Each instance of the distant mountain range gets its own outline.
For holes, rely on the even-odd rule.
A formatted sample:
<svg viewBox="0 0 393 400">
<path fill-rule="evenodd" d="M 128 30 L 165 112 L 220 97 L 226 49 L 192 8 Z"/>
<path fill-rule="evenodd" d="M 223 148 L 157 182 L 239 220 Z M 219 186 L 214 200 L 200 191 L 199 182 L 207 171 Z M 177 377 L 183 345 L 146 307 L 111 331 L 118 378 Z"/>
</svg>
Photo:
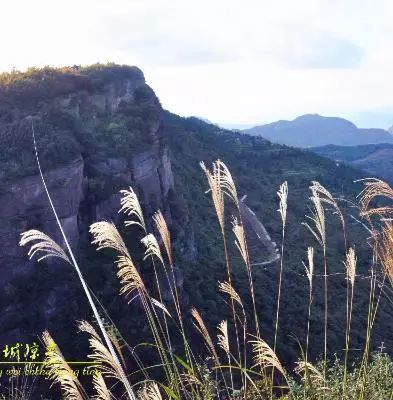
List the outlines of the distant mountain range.
<svg viewBox="0 0 393 400">
<path fill-rule="evenodd" d="M 336 117 L 326 117 L 315 114 L 309 114 L 298 117 L 291 121 L 282 120 L 264 125 L 256 126 L 252 128 L 244 130 L 241 132 L 256 136 L 261 136 L 273 142 L 296 147 L 312 147 L 328 145 L 351 146 L 381 143 L 393 143 L 393 134 L 386 130 L 373 128 L 369 129 L 362 129 L 357 127 L 351 122 L 345 119 Z"/>
<path fill-rule="evenodd" d="M 312 148 L 310 150 L 318 154 L 336 161 L 337 162 L 343 162 L 351 165 L 368 173 L 372 176 L 384 179 L 392 183 L 393 181 L 393 144 L 368 144 L 370 145 L 352 146 L 344 146 L 330 145 Z"/>
</svg>

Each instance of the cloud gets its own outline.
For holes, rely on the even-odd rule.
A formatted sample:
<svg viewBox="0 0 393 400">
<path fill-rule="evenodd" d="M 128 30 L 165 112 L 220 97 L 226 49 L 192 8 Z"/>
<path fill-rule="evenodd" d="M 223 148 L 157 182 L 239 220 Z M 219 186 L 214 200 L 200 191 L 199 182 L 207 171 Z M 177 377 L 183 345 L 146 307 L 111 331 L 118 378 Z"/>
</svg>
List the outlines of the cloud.
<svg viewBox="0 0 393 400">
<path fill-rule="evenodd" d="M 335 36 L 327 32 L 321 31 L 317 29 L 300 27 L 285 28 L 277 38 L 277 44 L 272 54 L 281 63 L 285 66 L 291 68 L 316 69 L 329 69 L 356 68 L 360 67 L 364 56 L 361 48 L 357 45 L 346 39 Z"/>
</svg>

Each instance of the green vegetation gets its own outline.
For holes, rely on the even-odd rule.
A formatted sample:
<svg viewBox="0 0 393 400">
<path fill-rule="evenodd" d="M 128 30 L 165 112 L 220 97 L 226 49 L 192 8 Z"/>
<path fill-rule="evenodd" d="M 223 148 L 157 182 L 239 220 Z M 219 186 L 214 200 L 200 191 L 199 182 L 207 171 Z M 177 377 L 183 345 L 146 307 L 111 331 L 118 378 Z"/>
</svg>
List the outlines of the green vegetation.
<svg viewBox="0 0 393 400">
<path fill-rule="evenodd" d="M 34 124 L 44 169 L 49 169 L 60 166 L 83 155 L 96 157 L 129 156 L 150 146 L 153 140 L 153 130 L 160 117 L 160 105 L 154 93 L 144 82 L 143 74 L 138 68 L 112 64 L 104 65 L 99 64 L 86 67 L 79 67 L 30 69 L 25 72 L 4 73 L 0 75 L 0 143 L 2 150 L 0 157 L 0 182 L 11 181 L 16 178 L 38 173 L 32 148 L 31 127 Z M 132 97 L 126 101 L 121 100 L 127 97 L 127 82 L 135 88 Z"/>
<path fill-rule="evenodd" d="M 137 270 L 128 263 L 119 278 L 124 291 L 133 290 L 131 297 L 122 300 L 117 297 L 119 264 L 113 265 L 113 252 L 107 251 L 97 254 L 86 244 L 78 255 L 78 261 L 94 296 L 99 316 L 93 319 L 83 291 L 79 290 L 72 273 L 57 265 L 37 268 L 34 277 L 23 278 L 7 286 L 8 295 L 20 305 L 12 321 L 26 331 L 45 329 L 39 323 L 49 291 L 60 282 L 62 303 L 51 318 L 51 333 L 67 357 L 79 357 L 89 351 L 85 335 L 74 336 L 74 319 L 87 319 L 99 332 L 98 319 L 118 338 L 126 362 L 124 368 L 132 374 L 130 382 L 143 391 L 142 379 L 157 380 L 164 398 L 212 399 L 218 396 L 231 398 L 332 399 L 344 391 L 348 399 L 365 399 L 391 395 L 391 362 L 387 354 L 376 351 L 383 341 L 389 353 L 393 347 L 390 326 L 393 314 L 390 302 L 390 289 L 380 268 L 371 271 L 373 256 L 369 233 L 362 224 L 382 228 L 377 219 L 359 216 L 357 196 L 364 185 L 353 181 L 363 177 L 361 172 L 305 151 L 273 144 L 261 138 L 228 131 L 194 118 L 182 118 L 161 110 L 158 99 L 145 83 L 137 88 L 131 101 L 113 102 L 107 83 L 122 97 L 124 93 L 123 77 L 130 78 L 132 82 L 144 79 L 139 70 L 128 67 L 98 65 L 86 68 L 48 69 L 2 75 L 1 95 L 7 94 L 7 101 L 0 101 L 0 144 L 5 151 L 0 154 L 0 183 L 7 185 L 16 178 L 36 173 L 31 136 L 31 115 L 36 129 L 41 160 L 45 169 L 55 168 L 83 155 L 88 183 L 86 207 L 92 206 L 126 187 L 125 182 L 96 167 L 111 157 L 122 156 L 126 158 L 150 148 L 157 139 L 150 134 L 159 127 L 160 140 L 168 143 L 176 184 L 166 198 L 171 216 L 171 246 L 174 262 L 163 255 L 163 265 L 153 241 L 139 242 L 148 232 L 163 233 L 148 217 L 143 231 L 135 226 L 118 228 L 129 249 L 117 255 L 132 258 Z M 208 165 L 220 158 L 230 167 L 236 183 L 238 199 L 247 194 L 245 202 L 263 223 L 278 248 L 283 242 L 277 190 L 285 180 L 289 187 L 279 314 L 278 305 L 279 263 L 260 265 L 268 256 L 259 239 L 246 232 L 248 258 L 239 253 L 232 230 L 231 215 L 242 225 L 237 202 L 225 200 L 226 224 L 222 230 L 211 202 L 211 192 L 198 164 L 202 160 Z M 346 244 L 337 208 L 330 204 L 324 204 L 326 227 L 326 254 L 310 231 L 302 224 L 313 211 L 309 186 L 317 180 L 331 193 L 345 220 Z M 357 260 L 356 285 L 349 324 L 347 270 L 344 264 L 350 247 L 355 249 Z M 223 342 L 217 347 L 217 325 L 226 319 L 231 353 L 227 355 Z M 314 272 L 311 302 L 309 279 L 304 268 L 309 246 L 314 246 Z M 225 293 L 217 297 L 218 283 L 228 279 L 241 300 L 242 307 Z M 261 357 L 250 373 L 238 365 L 251 368 L 255 337 L 271 360 Z M 121 393 L 119 382 L 105 376 L 117 398 Z M 293 372 L 298 360 L 309 363 L 304 371 Z M 219 363 L 206 339 L 206 330 L 210 333 Z M 204 335 L 202 339 L 191 322 L 191 307 L 195 322 Z M 326 328 L 327 362 L 317 362 L 323 356 Z M 124 385 L 128 385 L 117 369 L 115 376 Z M 328 272 L 328 292 L 324 276 L 325 260 Z M 311 375 L 311 366 L 323 377 Z M 160 243 L 163 254 L 166 242 L 164 236 Z M 135 354 L 142 358 L 143 368 L 139 366 Z M 225 326 L 221 325 L 220 336 L 225 335 Z M 146 246 L 150 253 L 144 261 Z M 162 308 L 163 303 L 171 317 Z"/>
<path fill-rule="evenodd" d="M 392 207 L 375 208 L 375 199 L 383 195 L 393 202 L 393 189 L 380 180 L 367 181 L 359 203 L 359 209 L 369 229 L 373 231 L 373 253 L 370 269 L 365 276 L 359 266 L 354 247 L 347 247 L 342 279 L 346 289 L 346 314 L 340 325 L 345 334 L 347 352 L 353 348 L 352 301 L 362 279 L 369 280 L 369 305 L 362 310 L 367 319 L 367 330 L 364 345 L 356 362 L 348 364 L 346 358 L 325 354 L 322 361 L 312 363 L 309 357 L 309 337 L 315 334 L 307 329 L 307 340 L 298 338 L 299 356 L 292 374 L 290 365 L 283 363 L 271 344 L 265 338 L 266 315 L 260 315 L 254 306 L 247 314 L 243 295 L 238 294 L 233 259 L 225 244 L 234 239 L 243 267 L 243 275 L 249 275 L 249 293 L 254 304 L 253 283 L 255 269 L 251 267 L 237 189 L 230 172 L 222 161 L 216 160 L 211 170 L 203 165 L 217 220 L 221 228 L 221 240 L 224 244 L 224 278 L 217 288 L 226 301 L 230 316 L 214 315 L 217 327 L 215 333 L 206 326 L 203 315 L 194 306 L 191 310 L 194 328 L 205 347 L 198 345 L 190 326 L 186 325 L 186 316 L 175 271 L 175 260 L 172 250 L 171 234 L 161 212 L 155 213 L 152 219 L 162 245 L 149 230 L 139 201 L 132 189 L 122 192 L 121 210 L 127 217 L 126 226 L 139 236 L 144 249 L 143 254 L 132 254 L 114 224 L 104 221 L 91 224 L 90 231 L 98 250 L 109 250 L 115 254 L 115 264 L 120 286 L 120 295 L 132 300 L 133 306 L 143 312 L 149 329 L 142 344 L 132 347 L 114 324 L 106 322 L 98 312 L 82 275 L 78 275 L 95 316 L 93 325 L 85 321 L 78 321 L 78 329 L 89 337 L 90 358 L 96 361 L 100 374 L 93 377 L 93 390 L 99 399 L 124 398 L 144 400 L 175 399 L 271 399 L 292 400 L 346 399 L 361 400 L 377 398 L 393 399 L 393 363 L 381 347 L 380 353 L 371 354 L 371 338 L 383 291 L 391 291 L 393 284 L 393 224 L 379 219 L 393 214 Z M 313 285 L 317 275 L 314 250 L 322 249 L 327 262 L 328 237 L 326 233 L 327 213 L 331 206 L 340 217 L 345 246 L 348 235 L 344 217 L 335 197 L 316 181 L 311 187 L 313 208 L 308 226 L 318 239 L 315 247 L 308 247 L 308 261 L 303 267 L 307 279 L 303 284 L 310 287 L 310 297 L 298 298 L 309 307 L 307 327 L 314 309 L 313 296 L 319 289 Z M 45 364 L 51 379 L 60 387 L 64 399 L 87 399 L 92 397 L 75 375 L 49 333 L 44 331 L 43 340 L 46 346 Z M 21 245 L 31 245 L 32 255 L 57 257 L 79 270 L 71 251 L 65 251 L 44 234 L 32 230 L 22 234 Z M 286 183 L 278 191 L 278 206 L 280 211 L 282 232 L 287 232 L 289 201 Z M 154 273 L 153 282 L 145 282 L 138 267 L 147 263 Z M 324 289 L 327 296 L 327 281 L 331 282 L 332 273 L 330 268 L 324 278 Z M 137 362 L 131 375 L 126 375 L 125 368 L 133 360 Z M 224 230 L 232 213 L 232 232 Z M 331 316 L 332 308 L 325 308 L 325 321 Z M 284 315 L 280 321 L 276 320 L 276 333 L 282 326 Z M 287 274 L 287 264 L 282 262 L 282 273 Z M 152 362 L 147 365 L 145 353 L 150 354 Z M 331 329 L 320 318 L 319 323 L 326 329 Z M 276 311 L 280 303 L 277 297 Z M 324 336 L 329 342 L 331 336 Z"/>
</svg>

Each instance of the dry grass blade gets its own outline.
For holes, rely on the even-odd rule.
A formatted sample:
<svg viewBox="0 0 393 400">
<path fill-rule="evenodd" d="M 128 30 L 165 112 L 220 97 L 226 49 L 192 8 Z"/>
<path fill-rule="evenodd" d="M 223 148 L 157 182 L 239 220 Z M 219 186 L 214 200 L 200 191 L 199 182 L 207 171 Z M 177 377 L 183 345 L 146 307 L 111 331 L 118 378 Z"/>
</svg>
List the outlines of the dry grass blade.
<svg viewBox="0 0 393 400">
<path fill-rule="evenodd" d="M 135 216 L 137 220 L 130 221 L 132 220 L 125 221 L 125 226 L 136 225 L 140 226 L 146 233 L 146 227 L 141 206 L 140 205 L 139 200 L 137 196 L 130 186 L 129 190 L 121 190 L 120 193 L 122 194 L 121 203 L 121 207 L 119 211 L 124 213 L 129 216 Z"/>
<path fill-rule="evenodd" d="M 114 249 L 124 256 L 131 258 L 129 254 L 128 250 L 121 236 L 116 227 L 113 223 L 104 221 L 93 223 L 90 227 L 90 233 L 93 235 L 94 239 L 91 243 L 98 245 L 97 250 L 108 248 Z"/>
<path fill-rule="evenodd" d="M 199 312 L 194 308 L 191 309 L 191 314 L 194 319 L 194 325 L 198 331 L 199 331 L 203 338 L 215 361 L 217 362 L 218 359 L 217 354 L 214 347 L 213 342 L 201 316 Z"/>
<path fill-rule="evenodd" d="M 243 225 L 239 224 L 237 217 L 233 217 L 232 222 L 233 228 L 232 228 L 236 239 L 235 243 L 242 257 L 245 264 L 248 264 L 248 255 L 246 241 L 245 233 Z"/>
<path fill-rule="evenodd" d="M 365 187 L 359 195 L 360 199 L 360 203 L 362 215 L 366 216 L 375 215 L 375 214 L 379 215 L 384 216 L 393 212 L 393 207 L 387 207 L 369 208 L 371 202 L 377 197 L 386 197 L 393 200 L 393 188 L 391 188 L 389 184 L 379 179 L 374 178 L 364 179 Z"/>
<path fill-rule="evenodd" d="M 155 256 L 161 261 L 162 265 L 165 265 L 163 259 L 159 245 L 154 235 L 152 234 L 148 234 L 148 235 L 141 239 L 141 242 L 146 248 L 144 256 L 144 260 L 151 256 L 151 257 Z"/>
<path fill-rule="evenodd" d="M 298 361 L 294 370 L 297 374 L 305 376 L 307 371 L 310 377 L 312 382 L 317 385 L 320 386 L 321 384 L 324 385 L 324 379 L 323 375 L 315 366 L 308 362 L 302 361 Z"/>
<path fill-rule="evenodd" d="M 167 315 L 172 319 L 173 319 L 172 316 L 168 310 L 165 305 L 156 299 L 152 298 L 150 298 L 151 301 L 154 306 L 160 309 Z"/>
<path fill-rule="evenodd" d="M 83 389 L 79 381 L 71 368 L 65 360 L 60 350 L 53 340 L 48 331 L 44 331 L 42 338 L 46 349 L 44 364 L 48 372 L 48 378 L 54 381 L 52 385 L 56 383 L 60 385 L 64 398 L 72 400 L 82 400 L 86 398 L 83 394 Z"/>
<path fill-rule="evenodd" d="M 310 198 L 315 208 L 312 211 L 312 216 L 305 216 L 309 219 L 314 223 L 315 228 L 311 227 L 308 223 L 303 222 L 302 224 L 309 229 L 309 230 L 314 236 L 317 240 L 319 244 L 323 247 L 326 245 L 326 234 L 325 215 L 320 196 L 318 192 L 315 187 L 311 186 L 310 188 L 312 192 L 312 196 Z"/>
<path fill-rule="evenodd" d="M 37 230 L 29 230 L 21 234 L 20 246 L 25 246 L 25 245 L 33 243 L 30 248 L 28 254 L 30 260 L 37 254 L 41 256 L 36 260 L 39 262 L 45 259 L 50 257 L 54 257 L 62 259 L 68 263 L 72 265 L 70 260 L 63 249 L 54 241 L 48 236 L 44 233 Z"/>
<path fill-rule="evenodd" d="M 157 211 L 153 216 L 153 220 L 160 235 L 164 244 L 165 250 L 166 250 L 170 265 L 172 266 L 173 264 L 172 252 L 171 241 L 170 233 L 164 217 L 161 211 Z"/>
<path fill-rule="evenodd" d="M 280 200 L 279 205 L 279 210 L 278 210 L 281 216 L 282 221 L 282 225 L 285 226 L 287 214 L 287 209 L 288 189 L 288 185 L 286 180 L 285 182 L 281 184 L 279 190 L 277 194 Z"/>
<path fill-rule="evenodd" d="M 286 380 L 286 375 L 285 371 L 278 358 L 276 354 L 273 350 L 262 338 L 257 338 L 249 343 L 253 344 L 252 345 L 252 349 L 254 354 L 254 358 L 255 366 L 259 366 L 262 368 L 272 367 L 280 372 Z"/>
<path fill-rule="evenodd" d="M 128 297 L 136 290 L 139 292 L 145 292 L 145 286 L 141 277 L 137 269 L 130 258 L 125 256 L 119 256 L 116 262 L 118 269 L 117 275 L 120 281 L 121 285 L 120 294 L 124 295 Z"/>
<path fill-rule="evenodd" d="M 308 268 L 303 262 L 303 264 L 305 268 L 307 277 L 311 286 L 312 282 L 314 267 L 314 248 L 312 247 L 308 247 L 307 253 L 308 257 Z"/>
<path fill-rule="evenodd" d="M 355 279 L 356 273 L 356 268 L 357 260 L 355 252 L 353 248 L 351 247 L 348 251 L 346 255 L 346 261 L 344 261 L 344 264 L 346 268 L 346 277 L 349 282 L 350 282 L 352 287 L 354 286 Z"/>
<path fill-rule="evenodd" d="M 95 330 L 88 322 L 84 321 L 78 321 L 78 327 L 81 332 L 85 332 L 90 335 L 89 340 L 90 347 L 94 352 L 87 356 L 98 364 L 94 367 L 100 370 L 102 374 L 110 378 L 114 378 L 122 382 L 122 376 L 120 368 L 121 368 L 115 361 L 110 351 L 108 350 Z"/>
<path fill-rule="evenodd" d="M 243 304 L 240 297 L 233 287 L 227 282 L 223 281 L 225 282 L 219 282 L 219 286 L 218 287 L 220 292 L 228 294 L 230 297 L 232 299 L 238 303 L 243 310 Z"/>
<path fill-rule="evenodd" d="M 162 400 L 162 397 L 158 387 L 157 383 L 153 382 L 150 382 L 143 387 L 140 392 L 139 400 Z"/>
<path fill-rule="evenodd" d="M 217 328 L 220 333 L 217 336 L 218 340 L 218 344 L 228 355 L 230 350 L 229 347 L 228 327 L 227 321 L 223 319 L 219 324 Z"/>
<path fill-rule="evenodd" d="M 111 400 L 112 397 L 110 392 L 106 385 L 104 379 L 101 374 L 94 374 L 93 379 L 93 386 L 96 393 L 93 397 L 94 400 Z"/>
</svg>

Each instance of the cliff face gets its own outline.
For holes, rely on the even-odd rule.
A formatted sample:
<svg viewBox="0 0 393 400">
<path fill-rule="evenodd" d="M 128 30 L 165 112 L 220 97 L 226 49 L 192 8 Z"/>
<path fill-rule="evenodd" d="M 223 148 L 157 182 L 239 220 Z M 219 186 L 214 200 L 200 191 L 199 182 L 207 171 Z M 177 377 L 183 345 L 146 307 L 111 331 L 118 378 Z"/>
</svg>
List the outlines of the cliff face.
<svg viewBox="0 0 393 400">
<path fill-rule="evenodd" d="M 66 233 L 72 245 L 76 250 L 89 241 L 88 228 L 91 223 L 100 220 L 111 220 L 117 223 L 120 204 L 119 190 L 130 186 L 137 192 L 147 215 L 161 208 L 170 224 L 171 218 L 167 197 L 174 184 L 169 152 L 161 125 L 161 107 L 154 93 L 146 84 L 142 73 L 134 68 L 118 71 L 115 67 L 114 76 L 103 76 L 94 71 L 68 71 L 54 82 L 39 99 L 30 99 L 29 85 L 40 84 L 35 75 L 26 87 L 16 87 L 12 83 L 8 89 L 0 88 L 0 146 L 5 150 L 0 157 L 2 173 L 0 177 L 0 233 L 2 249 L 0 253 L 0 283 L 3 290 L 23 276 L 28 276 L 35 269 L 34 264 L 28 261 L 26 250 L 18 246 L 21 232 L 32 228 L 42 230 L 60 244 L 62 240 L 34 160 L 31 126 L 33 120 L 38 144 L 38 149 L 47 185 Z M 56 288 L 45 301 L 47 314 L 56 309 Z M 54 71 L 39 79 L 51 80 Z M 15 306 L 4 304 L 11 311 Z M 33 98 L 41 92 L 36 88 Z M 65 88 L 59 89 L 61 83 Z"/>
</svg>

